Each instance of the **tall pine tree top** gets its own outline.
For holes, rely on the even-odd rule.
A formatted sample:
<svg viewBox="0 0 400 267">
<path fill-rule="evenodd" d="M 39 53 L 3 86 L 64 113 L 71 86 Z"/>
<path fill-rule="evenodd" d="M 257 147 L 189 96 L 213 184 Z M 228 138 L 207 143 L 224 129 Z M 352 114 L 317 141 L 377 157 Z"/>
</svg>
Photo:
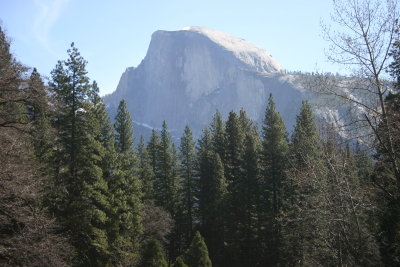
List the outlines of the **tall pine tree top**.
<svg viewBox="0 0 400 267">
<path fill-rule="evenodd" d="M 73 42 L 71 48 L 67 50 L 68 55 L 68 59 L 64 61 L 58 61 L 55 69 L 51 72 L 52 78 L 51 84 L 57 92 L 57 96 L 66 106 L 68 108 L 73 109 L 69 112 L 75 112 L 82 107 L 80 104 L 85 102 L 92 89 L 91 85 L 89 83 L 89 78 L 87 75 L 86 66 L 87 62 L 80 54 Z"/>
<path fill-rule="evenodd" d="M 152 168 L 154 174 L 156 174 L 158 171 L 158 155 L 160 147 L 160 139 L 159 135 L 155 129 L 152 129 L 152 133 L 149 141 L 147 145 L 147 152 L 148 150 L 150 164 Z"/>
<path fill-rule="evenodd" d="M 275 102 L 274 102 L 273 98 L 271 93 L 268 100 L 268 104 L 266 110 L 263 127 L 262 126 L 263 134 L 263 142 L 264 150 L 269 150 L 272 152 L 268 147 L 273 143 L 275 144 L 274 153 L 280 154 L 287 152 L 288 148 L 287 132 L 282 118 L 280 114 L 276 110 Z"/>
<path fill-rule="evenodd" d="M 123 153 L 130 151 L 132 151 L 133 141 L 133 133 L 132 120 L 130 114 L 127 109 L 126 102 L 125 100 L 121 100 L 118 107 L 114 125 L 116 132 L 116 136 L 115 136 L 117 148 L 118 152 Z"/>
<path fill-rule="evenodd" d="M 218 153 L 223 163 L 225 159 L 225 149 L 226 141 L 225 126 L 221 115 L 219 111 L 217 110 L 212 120 L 212 122 L 210 126 L 210 131 L 212 138 L 212 143 L 214 152 Z"/>
<path fill-rule="evenodd" d="M 189 266 L 194 267 L 211 267 L 212 265 L 211 261 L 208 254 L 208 250 L 203 238 L 198 231 L 197 231 L 186 254 L 186 261 Z"/>
<path fill-rule="evenodd" d="M 307 101 L 303 101 L 301 107 L 300 112 L 296 119 L 296 122 L 292 136 L 292 155 L 298 167 L 305 164 L 309 160 L 318 158 L 320 151 L 320 141 L 311 107 Z"/>
</svg>

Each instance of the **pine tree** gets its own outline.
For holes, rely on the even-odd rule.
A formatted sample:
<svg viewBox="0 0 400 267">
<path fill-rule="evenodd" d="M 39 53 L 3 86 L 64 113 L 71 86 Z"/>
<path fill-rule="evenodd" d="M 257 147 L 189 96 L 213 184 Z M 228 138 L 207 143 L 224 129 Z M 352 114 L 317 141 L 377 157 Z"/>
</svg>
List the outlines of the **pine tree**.
<svg viewBox="0 0 400 267">
<path fill-rule="evenodd" d="M 143 193 L 143 200 L 145 201 L 153 199 L 154 195 L 154 174 L 153 169 L 151 165 L 150 158 L 148 151 L 148 150 L 145 146 L 143 137 L 141 135 L 140 141 L 138 147 L 138 173 L 140 181 L 141 181 Z"/>
<path fill-rule="evenodd" d="M 260 206 L 260 189 L 260 183 L 259 179 L 260 171 L 259 156 L 261 143 L 257 131 L 254 129 L 246 133 L 244 144 L 243 167 L 244 173 L 241 177 L 239 184 L 239 204 L 236 208 L 238 214 L 240 214 L 238 223 L 240 227 L 239 229 L 240 243 L 240 258 L 241 266 L 256 266 L 260 255 L 261 254 L 258 233 L 258 214 Z"/>
<path fill-rule="evenodd" d="M 43 82 L 41 77 L 36 68 L 34 68 L 29 78 L 28 83 L 28 88 L 29 95 L 32 95 L 32 97 L 29 97 L 29 101 L 26 101 L 27 114 L 30 120 L 34 122 L 38 120 L 41 113 L 48 112 L 48 98 L 44 83 Z"/>
<path fill-rule="evenodd" d="M 114 126 L 116 134 L 116 145 L 118 154 L 117 159 L 117 168 L 111 177 L 110 186 L 110 192 L 112 196 L 113 215 L 111 219 L 112 225 L 112 230 L 110 234 L 110 240 L 111 246 L 114 252 L 114 264 L 122 263 L 125 264 L 131 264 L 135 262 L 138 256 L 138 245 L 139 235 L 142 231 L 141 218 L 141 209 L 142 205 L 141 198 L 141 185 L 135 170 L 136 164 L 136 159 L 133 148 L 133 130 L 131 117 L 127 109 L 125 100 L 121 100 L 118 108 Z"/>
<path fill-rule="evenodd" d="M 107 213 L 109 207 L 107 183 L 104 179 L 101 164 L 105 151 L 98 137 L 100 133 L 100 126 L 96 118 L 93 105 L 90 100 L 96 90 L 89 82 L 86 69 L 86 62 L 73 44 L 68 51 L 68 59 L 64 61 L 59 61 L 52 73 L 51 85 L 55 96 L 56 105 L 55 124 L 58 136 L 56 146 L 57 150 L 55 155 L 57 175 L 53 184 L 57 185 L 56 191 L 61 193 L 56 194 L 60 200 L 55 201 L 62 205 L 55 206 L 54 210 L 68 232 L 73 233 L 74 246 L 77 252 L 75 265 L 101 265 L 106 264 L 109 257 L 107 232 L 106 231 L 108 218 Z"/>
<path fill-rule="evenodd" d="M 291 145 L 291 162 L 295 165 L 297 169 L 307 168 L 307 166 L 311 161 L 316 159 L 320 157 L 320 139 L 317 131 L 313 113 L 310 105 L 307 101 L 303 101 L 301 107 L 300 112 L 296 119 L 296 122 L 292 136 Z"/>
<path fill-rule="evenodd" d="M 184 261 L 182 257 L 179 256 L 176 260 L 173 266 L 174 267 L 189 267 Z"/>
<path fill-rule="evenodd" d="M 240 233 L 241 235 L 240 223 L 242 214 L 240 214 L 238 207 L 242 204 L 240 203 L 241 187 L 241 181 L 244 176 L 243 164 L 244 146 L 244 137 L 245 135 L 240 121 L 238 115 L 232 111 L 229 114 L 228 119 L 225 125 L 226 139 L 225 158 L 224 169 L 228 192 L 226 198 L 226 204 L 225 208 L 230 211 L 224 214 L 228 215 L 225 217 L 226 232 L 225 239 L 227 243 L 227 253 L 226 260 L 228 265 L 233 266 L 239 266 L 240 262 Z"/>
<path fill-rule="evenodd" d="M 263 241 L 265 245 L 263 254 L 265 255 L 264 262 L 274 265 L 278 264 L 280 259 L 279 250 L 282 241 L 281 234 L 281 225 L 279 224 L 278 217 L 284 206 L 288 196 L 285 188 L 287 164 L 288 153 L 289 148 L 286 129 L 282 118 L 276 110 L 275 104 L 271 94 L 268 100 L 263 127 L 261 163 L 262 170 L 261 181 L 262 194 L 261 199 L 264 209 L 262 212 L 262 224 L 264 229 L 263 233 Z"/>
<path fill-rule="evenodd" d="M 188 264 L 188 266 L 199 267 L 211 267 L 212 265 L 211 261 L 208 255 L 208 250 L 203 238 L 202 237 L 198 231 L 197 231 L 185 256 L 185 258 Z"/>
<path fill-rule="evenodd" d="M 150 240 L 145 246 L 142 256 L 141 262 L 139 266 L 142 267 L 166 267 L 169 265 L 168 264 L 165 258 L 165 254 L 162 247 L 159 242 L 155 240 Z"/>
<path fill-rule="evenodd" d="M 196 211 L 195 210 L 195 198 L 197 191 L 197 185 L 195 169 L 196 160 L 195 147 L 193 137 L 190 128 L 186 125 L 183 136 L 181 137 L 180 150 L 180 159 L 181 167 L 180 171 L 182 180 L 182 186 L 181 184 L 182 192 L 182 197 L 183 207 L 182 211 L 184 215 L 184 233 L 186 242 L 189 243 L 190 241 L 190 237 L 193 236 L 193 231 Z"/>
<path fill-rule="evenodd" d="M 325 179 L 323 173 L 323 166 L 321 162 L 321 150 L 320 141 L 311 107 L 307 101 L 303 101 L 299 112 L 291 139 L 290 154 L 290 185 L 292 185 L 290 189 L 291 195 L 289 205 L 287 209 L 289 216 L 287 217 L 288 223 L 284 233 L 286 242 L 285 246 L 282 253 L 286 255 L 286 260 L 287 264 L 292 264 L 299 261 L 304 263 L 317 240 L 314 230 L 318 227 L 314 226 L 318 217 L 308 213 L 308 204 L 317 199 L 315 188 L 312 176 L 316 174 L 321 185 Z"/>
<path fill-rule="evenodd" d="M 198 196 L 199 200 L 199 214 L 202 232 L 203 232 L 209 248 L 210 248 L 210 254 L 214 262 L 222 266 L 224 261 L 225 233 L 225 200 L 227 192 L 227 186 L 224 174 L 224 168 L 219 154 L 214 152 L 213 150 L 211 137 L 208 129 L 205 129 L 202 137 L 199 142 L 198 160 L 199 162 L 199 192 Z"/>
<path fill-rule="evenodd" d="M 38 163 L 41 165 L 41 171 L 43 175 L 55 175 L 52 173 L 53 159 L 54 154 L 53 151 L 55 134 L 51 124 L 49 101 L 48 93 L 45 88 L 45 86 L 40 75 L 35 68 L 34 68 L 28 81 L 28 87 L 32 98 L 27 103 L 27 112 L 33 128 L 32 135 L 34 139 L 34 148 Z"/>
<path fill-rule="evenodd" d="M 178 181 L 176 175 L 177 174 L 176 157 L 174 154 L 173 147 L 170 134 L 169 134 L 167 126 L 164 120 L 162 127 L 161 136 L 159 144 L 157 145 L 157 141 L 153 142 L 156 144 L 154 147 L 149 147 L 150 154 L 153 154 L 154 150 L 158 154 L 150 156 L 155 156 L 154 164 L 155 174 L 156 175 L 155 180 L 154 186 L 155 194 L 155 200 L 156 204 L 166 209 L 170 212 L 173 217 L 176 211 L 176 207 L 177 201 L 176 201 L 178 185 Z M 157 140 L 156 135 L 154 135 L 154 140 Z"/>
<path fill-rule="evenodd" d="M 169 237 L 169 244 L 167 254 L 169 262 L 176 258 L 179 254 L 183 244 L 182 237 L 182 215 L 179 207 L 181 203 L 179 200 L 180 184 L 179 177 L 178 158 L 176 148 L 173 143 L 165 121 L 164 121 L 162 126 L 161 135 L 159 141 L 154 131 L 148 146 L 150 154 L 153 158 L 155 174 L 154 185 L 154 196 L 155 204 L 163 208 L 170 213 L 175 222 L 174 228 Z"/>
<path fill-rule="evenodd" d="M 244 135 L 243 130 L 240 124 L 239 119 L 236 113 L 232 111 L 229 114 L 225 129 L 226 134 L 225 163 L 225 175 L 230 187 L 234 187 L 234 182 L 239 178 L 242 173 L 241 168 L 243 153 L 243 145 Z M 229 189 L 235 189 L 231 188 Z"/>
<path fill-rule="evenodd" d="M 223 122 L 222 116 L 218 110 L 217 110 L 212 120 L 210 127 L 210 133 L 212 137 L 212 141 L 213 151 L 216 153 L 218 153 L 220 158 L 224 165 L 225 159 L 226 141 L 226 137 L 224 121 Z"/>
<path fill-rule="evenodd" d="M 116 170 L 117 166 L 117 156 L 114 129 L 109 116 L 106 110 L 106 107 L 101 97 L 98 95 L 99 89 L 95 80 L 92 84 L 93 89 L 93 93 L 91 95 L 91 101 L 93 105 L 94 111 L 93 109 L 94 115 L 99 124 L 100 129 L 99 134 L 97 137 L 98 141 L 101 143 L 105 150 L 105 154 L 102 160 L 101 166 L 103 173 L 104 179 L 109 183 L 111 183 L 111 174 Z"/>
<path fill-rule="evenodd" d="M 155 176 L 158 172 L 159 174 L 158 166 L 159 168 L 158 162 L 158 158 L 160 146 L 160 139 L 159 135 L 155 129 L 152 129 L 152 133 L 149 141 L 147 145 L 147 152 L 148 150 L 150 164 L 152 168 L 153 173 Z M 155 194 L 154 197 L 155 199 Z"/>
<path fill-rule="evenodd" d="M 121 153 L 131 152 L 133 144 L 133 133 L 132 120 L 130 115 L 127 109 L 126 102 L 125 100 L 121 100 L 118 107 L 117 112 L 115 119 L 114 127 L 116 132 L 116 137 L 115 135 L 117 150 L 120 154 Z"/>
</svg>

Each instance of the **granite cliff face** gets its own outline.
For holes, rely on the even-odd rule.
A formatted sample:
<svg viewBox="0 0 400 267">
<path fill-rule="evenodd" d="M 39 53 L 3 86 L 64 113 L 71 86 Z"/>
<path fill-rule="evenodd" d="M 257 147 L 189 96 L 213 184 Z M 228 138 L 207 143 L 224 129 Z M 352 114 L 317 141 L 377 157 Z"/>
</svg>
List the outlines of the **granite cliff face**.
<svg viewBox="0 0 400 267">
<path fill-rule="evenodd" d="M 217 108 L 225 118 L 231 110 L 239 111 L 242 107 L 253 120 L 261 122 L 263 117 L 268 95 L 272 93 L 277 105 L 277 109 L 283 117 L 289 130 L 293 125 L 302 100 L 309 94 L 302 89 L 299 76 L 286 74 L 280 65 L 264 50 L 239 38 L 203 27 L 191 27 L 176 31 L 157 31 L 153 33 L 147 54 L 138 67 L 130 67 L 123 73 L 116 91 L 104 98 L 112 117 L 114 115 L 120 99 L 125 99 L 137 127 L 160 128 L 164 119 L 172 132 L 180 136 L 185 125 L 189 125 L 197 136 L 210 121 Z"/>
</svg>

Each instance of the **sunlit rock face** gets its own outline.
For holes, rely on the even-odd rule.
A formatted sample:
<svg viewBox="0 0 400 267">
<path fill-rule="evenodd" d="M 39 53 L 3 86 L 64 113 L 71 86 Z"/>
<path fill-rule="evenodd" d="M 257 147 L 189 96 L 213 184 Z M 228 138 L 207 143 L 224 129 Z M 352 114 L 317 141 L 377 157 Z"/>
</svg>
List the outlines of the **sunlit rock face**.
<svg viewBox="0 0 400 267">
<path fill-rule="evenodd" d="M 125 99 L 137 127 L 160 128 L 164 119 L 172 132 L 180 136 L 185 125 L 189 125 L 197 137 L 202 129 L 209 124 L 214 113 L 219 110 L 225 118 L 231 110 L 238 111 L 243 108 L 249 117 L 258 122 L 262 122 L 268 96 L 272 93 L 279 111 L 283 117 L 289 130 L 292 128 L 302 100 L 308 95 L 303 89 L 300 82 L 300 77 L 295 75 L 287 75 L 280 65 L 264 50 L 239 38 L 203 27 L 190 27 L 175 31 L 157 31 L 153 33 L 147 54 L 138 67 L 130 67 L 123 73 L 116 91 L 104 98 L 112 117 L 114 115 L 119 101 Z"/>
</svg>

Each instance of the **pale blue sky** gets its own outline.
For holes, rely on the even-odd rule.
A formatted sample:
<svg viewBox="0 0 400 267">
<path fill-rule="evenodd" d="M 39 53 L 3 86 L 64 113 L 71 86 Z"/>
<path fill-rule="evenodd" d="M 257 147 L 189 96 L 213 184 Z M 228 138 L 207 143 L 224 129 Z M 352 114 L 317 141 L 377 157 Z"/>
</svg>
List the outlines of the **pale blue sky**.
<svg viewBox="0 0 400 267">
<path fill-rule="evenodd" d="M 324 50 L 329 47 L 323 39 L 320 24 L 321 18 L 328 23 L 332 5 L 331 0 L 201 0 L 195 1 L 185 0 L 116 0 L 112 1 L 90 0 L 0 0 L 0 19 L 12 41 L 12 51 L 21 62 L 31 67 L 37 67 L 42 75 L 49 76 L 57 61 L 66 58 L 66 51 L 73 41 L 88 62 L 87 68 L 91 79 L 98 82 L 102 95 L 112 92 L 116 87 L 120 77 L 126 67 L 138 65 L 145 55 L 153 32 L 157 30 L 175 30 L 188 26 L 204 26 L 240 37 L 265 49 L 287 70 L 298 71 L 320 71 L 341 72 L 342 70 L 326 61 Z"/>
</svg>

